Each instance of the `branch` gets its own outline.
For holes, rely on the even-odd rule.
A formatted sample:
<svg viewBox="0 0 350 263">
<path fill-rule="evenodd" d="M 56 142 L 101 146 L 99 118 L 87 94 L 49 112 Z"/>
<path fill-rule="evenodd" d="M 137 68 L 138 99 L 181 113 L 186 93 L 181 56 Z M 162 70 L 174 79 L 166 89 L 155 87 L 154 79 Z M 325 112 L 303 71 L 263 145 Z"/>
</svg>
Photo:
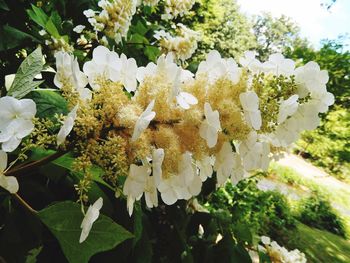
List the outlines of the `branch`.
<svg viewBox="0 0 350 263">
<path fill-rule="evenodd" d="M 38 167 L 48 163 L 56 159 L 57 159 L 67 153 L 69 151 L 60 151 L 37 161 L 32 162 L 19 167 L 15 167 L 15 168 L 10 170 L 5 173 L 5 175 L 13 175 L 18 174 L 22 172 L 27 172 L 33 170 Z"/>
</svg>

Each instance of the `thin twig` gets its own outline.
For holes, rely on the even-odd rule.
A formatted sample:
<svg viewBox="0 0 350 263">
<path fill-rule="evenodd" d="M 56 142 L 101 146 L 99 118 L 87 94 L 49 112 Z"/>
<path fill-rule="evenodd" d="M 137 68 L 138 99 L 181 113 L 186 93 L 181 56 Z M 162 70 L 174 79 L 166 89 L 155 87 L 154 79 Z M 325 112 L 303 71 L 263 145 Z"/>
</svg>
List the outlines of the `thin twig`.
<svg viewBox="0 0 350 263">
<path fill-rule="evenodd" d="M 69 151 L 60 151 L 37 161 L 35 161 L 19 167 L 14 167 L 14 169 L 12 169 L 6 172 L 6 175 L 11 175 L 18 174 L 22 172 L 27 172 L 32 170 L 38 167 L 48 163 L 56 159 L 57 159 L 67 153 Z"/>
<path fill-rule="evenodd" d="M 15 192 L 14 196 L 19 202 L 20 203 L 32 213 L 36 213 L 38 212 L 34 209 L 23 199 L 16 193 Z"/>
</svg>

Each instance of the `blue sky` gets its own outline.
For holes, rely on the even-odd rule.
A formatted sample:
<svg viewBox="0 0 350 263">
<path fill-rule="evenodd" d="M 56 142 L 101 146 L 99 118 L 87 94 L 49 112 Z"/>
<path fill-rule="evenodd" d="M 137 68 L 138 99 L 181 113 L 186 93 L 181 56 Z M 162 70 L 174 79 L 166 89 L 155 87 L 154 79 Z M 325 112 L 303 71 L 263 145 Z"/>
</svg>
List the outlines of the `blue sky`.
<svg viewBox="0 0 350 263">
<path fill-rule="evenodd" d="M 325 0 L 237 0 L 243 12 L 249 15 L 254 15 L 259 14 L 264 11 L 270 12 L 272 15 L 277 17 L 284 14 L 292 18 L 300 27 L 302 36 L 308 38 L 309 40 L 316 48 L 319 47 L 320 40 L 325 38 L 334 39 L 339 35 L 348 33 L 350 37 L 350 0 L 339 0 L 328 10 L 320 5 Z M 350 39 L 346 43 L 350 45 Z M 350 46 L 346 47 L 350 51 Z"/>
</svg>

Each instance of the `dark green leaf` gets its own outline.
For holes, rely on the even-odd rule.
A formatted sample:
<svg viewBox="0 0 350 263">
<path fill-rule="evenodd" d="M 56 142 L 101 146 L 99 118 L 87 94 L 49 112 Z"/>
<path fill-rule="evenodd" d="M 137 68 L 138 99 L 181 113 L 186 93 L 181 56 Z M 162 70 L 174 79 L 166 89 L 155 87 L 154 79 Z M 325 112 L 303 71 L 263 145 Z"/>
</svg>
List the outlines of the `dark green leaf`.
<svg viewBox="0 0 350 263">
<path fill-rule="evenodd" d="M 3 28 L 0 28 L 0 51 L 1 51 L 14 48 L 22 44 L 22 42 L 26 39 L 33 38 L 31 39 L 36 40 L 34 37 L 28 34 L 13 27 L 4 24 Z"/>
<path fill-rule="evenodd" d="M 11 10 L 9 8 L 4 0 L 0 0 L 0 9 L 7 11 Z"/>
<path fill-rule="evenodd" d="M 87 239 L 83 243 L 79 244 L 79 239 L 81 232 L 80 226 L 83 219 L 83 215 L 79 204 L 67 201 L 68 202 L 63 202 L 57 203 L 42 210 L 37 214 L 42 221 L 50 230 L 57 239 L 63 251 L 69 262 L 74 263 L 86 263 L 89 261 L 90 257 L 99 252 L 110 250 L 124 241 L 133 237 L 126 229 L 116 223 L 108 217 L 101 214 L 98 220 L 94 223 Z"/>
<path fill-rule="evenodd" d="M 42 71 L 43 65 L 41 48 L 39 47 L 29 55 L 22 63 L 19 68 L 17 72 L 14 80 L 8 92 L 8 95 L 18 98 L 22 98 L 35 88 L 40 83 L 33 81 L 34 77 Z"/>
<path fill-rule="evenodd" d="M 26 259 L 25 263 L 36 263 L 37 261 L 37 257 L 41 251 L 42 249 L 42 247 L 37 247 L 39 248 L 35 248 L 29 251 L 27 256 Z"/>
<path fill-rule="evenodd" d="M 61 114 L 66 115 L 68 112 L 67 101 L 57 92 L 49 90 L 34 90 L 33 92 L 29 94 L 30 98 L 34 100 L 37 106 L 37 116 L 41 118 L 50 117 L 54 116 L 54 114 Z"/>
</svg>

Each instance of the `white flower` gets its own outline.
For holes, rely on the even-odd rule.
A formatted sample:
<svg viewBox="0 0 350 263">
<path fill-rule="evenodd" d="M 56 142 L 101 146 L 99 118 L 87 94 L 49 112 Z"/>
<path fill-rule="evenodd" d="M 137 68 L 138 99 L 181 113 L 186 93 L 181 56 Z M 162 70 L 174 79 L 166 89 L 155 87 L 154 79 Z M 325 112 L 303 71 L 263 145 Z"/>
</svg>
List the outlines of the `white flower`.
<svg viewBox="0 0 350 263">
<path fill-rule="evenodd" d="M 244 115 L 246 120 L 251 127 L 252 127 L 256 130 L 259 130 L 262 124 L 261 113 L 259 109 L 259 99 L 257 95 L 254 91 L 246 91 L 248 92 L 241 93 L 239 97 L 242 106 L 244 111 Z"/>
<path fill-rule="evenodd" d="M 15 77 L 16 74 L 8 74 L 10 75 L 6 75 L 5 78 L 5 87 L 7 91 L 9 90 L 12 85 L 13 81 L 14 81 Z"/>
<path fill-rule="evenodd" d="M 99 46 L 94 49 L 93 54 L 93 59 L 90 61 L 85 63 L 83 67 L 84 73 L 88 76 L 90 85 L 95 89 L 98 90 L 99 86 L 97 82 L 98 78 L 108 79 L 114 82 L 121 82 L 125 88 L 128 92 L 135 91 L 137 86 L 136 75 L 137 77 L 137 70 L 138 70 L 135 58 L 128 58 L 123 54 L 119 57 L 117 53 L 103 46 Z"/>
<path fill-rule="evenodd" d="M 270 55 L 268 61 L 262 64 L 264 72 L 269 73 L 271 73 L 277 76 L 281 75 L 286 76 L 290 76 L 294 74 L 295 63 L 293 60 L 289 59 L 285 59 L 283 55 L 279 53 L 275 53 L 275 54 Z"/>
<path fill-rule="evenodd" d="M 22 139 L 27 136 L 33 131 L 34 127 L 32 120 L 36 113 L 36 105 L 33 100 L 29 99 L 23 99 L 19 100 L 15 98 L 8 96 L 0 98 L 0 141 L 2 144 L 2 149 L 7 152 L 11 152 L 15 150 L 21 142 Z"/>
<path fill-rule="evenodd" d="M 158 149 L 154 149 L 152 152 L 152 174 L 154 178 L 156 186 L 157 186 L 160 184 L 162 177 L 162 169 L 161 169 L 164 158 L 164 149 L 160 148 Z"/>
<path fill-rule="evenodd" d="M 231 175 L 233 171 L 234 158 L 234 154 L 232 150 L 232 148 L 229 142 L 225 142 L 222 146 L 219 152 L 215 157 L 214 171 L 216 171 L 218 184 L 220 186 L 224 185 L 226 181 Z"/>
<path fill-rule="evenodd" d="M 248 136 L 246 140 L 245 140 L 239 144 L 239 153 L 241 156 L 243 163 L 244 169 L 248 171 L 252 170 L 257 169 L 267 170 L 269 163 L 269 158 L 270 148 L 268 143 L 264 142 L 257 142 L 258 137 L 256 132 L 252 131 Z"/>
<path fill-rule="evenodd" d="M 183 72 L 184 71 L 180 68 L 177 69 L 176 77 L 173 83 L 172 89 L 172 93 L 170 97 L 170 102 L 175 96 L 177 104 L 182 108 L 184 109 L 188 109 L 193 105 L 197 104 L 198 102 L 197 98 L 195 97 L 191 94 L 187 92 L 184 92 L 180 91 L 180 87 L 182 82 L 181 75 Z"/>
<path fill-rule="evenodd" d="M 12 194 L 18 192 L 19 188 L 18 182 L 15 176 L 7 176 L 4 174 L 6 170 L 8 160 L 6 152 L 0 150 L 0 186 L 7 190 L 8 191 Z"/>
<path fill-rule="evenodd" d="M 297 111 L 296 112 L 293 116 L 294 122 L 293 124 L 298 126 L 299 131 L 304 130 L 312 130 L 316 128 L 320 123 L 320 119 L 318 115 L 319 111 L 319 106 L 311 101 L 308 103 L 306 103 L 299 106 Z"/>
<path fill-rule="evenodd" d="M 43 36 L 47 34 L 47 32 L 43 29 L 38 32 L 40 36 Z"/>
<path fill-rule="evenodd" d="M 93 51 L 93 56 L 92 60 L 85 63 L 83 67 L 83 71 L 88 77 L 90 86 L 94 89 L 97 90 L 100 88 L 97 82 L 97 79 L 103 77 L 101 78 L 109 79 L 113 81 L 120 81 L 120 74 L 122 63 L 117 53 L 113 51 L 111 51 L 107 48 L 103 46 L 97 46 Z"/>
<path fill-rule="evenodd" d="M 311 96 L 313 96 L 313 94 L 321 93 L 323 94 L 327 92 L 326 89 L 326 84 L 329 80 L 328 73 L 326 70 L 320 70 L 320 69 L 319 65 L 315 62 L 311 61 L 306 64 L 306 65 L 299 67 L 295 70 L 295 78 L 296 82 L 300 85 L 301 91 L 303 96 L 299 95 L 300 97 L 304 97 L 306 92 L 302 92 L 304 88 L 310 92 L 311 92 Z"/>
<path fill-rule="evenodd" d="M 210 156 L 206 156 L 201 160 L 197 160 L 196 163 L 197 167 L 199 170 L 199 175 L 203 183 L 205 181 L 212 176 L 213 170 L 213 158 L 209 157 Z"/>
<path fill-rule="evenodd" d="M 89 9 L 84 11 L 83 10 L 83 14 L 88 18 L 94 17 L 95 15 L 95 11 L 91 10 L 93 9 Z"/>
<path fill-rule="evenodd" d="M 63 122 L 63 124 L 60 129 L 57 136 L 57 145 L 61 145 L 69 134 L 73 128 L 75 120 L 77 116 L 78 105 L 76 105 L 69 114 L 68 114 Z"/>
<path fill-rule="evenodd" d="M 207 55 L 206 60 L 200 63 L 196 75 L 203 75 L 207 76 L 210 84 L 214 83 L 218 79 L 222 77 L 226 77 L 230 80 L 235 84 L 239 82 L 241 72 L 236 63 L 232 58 L 227 59 L 223 59 L 218 51 L 212 49 Z"/>
<path fill-rule="evenodd" d="M 155 102 L 155 100 L 152 100 L 149 104 L 146 109 L 141 115 L 136 122 L 131 140 L 132 142 L 137 140 L 140 136 L 142 132 L 146 129 L 155 116 L 156 114 L 153 110 L 152 112 Z"/>
<path fill-rule="evenodd" d="M 87 88 L 85 88 L 88 83 L 87 77 L 84 73 L 80 71 L 79 66 L 77 59 L 65 52 L 60 51 L 55 54 L 56 60 L 56 64 L 57 72 L 54 79 L 54 84 L 59 88 L 61 88 L 65 85 L 71 85 L 79 93 L 81 100 L 87 100 L 91 99 L 91 91 Z"/>
<path fill-rule="evenodd" d="M 235 153 L 234 152 L 233 163 L 233 170 L 231 174 L 231 181 L 232 185 L 235 185 L 246 176 L 247 172 L 245 170 L 243 166 L 241 157 L 239 154 Z"/>
<path fill-rule="evenodd" d="M 244 53 L 244 57 L 241 57 L 239 61 L 241 65 L 251 71 L 253 74 L 261 72 L 263 68 L 262 63 L 258 60 L 256 58 L 256 54 L 258 54 L 254 51 L 247 51 Z"/>
<path fill-rule="evenodd" d="M 147 165 L 138 166 L 134 164 L 131 164 L 129 171 L 129 175 L 127 177 L 123 187 L 123 192 L 127 197 L 127 206 L 130 217 L 131 216 L 133 212 L 133 208 L 135 200 L 140 200 L 145 190 L 146 183 L 147 179 L 151 173 L 151 168 Z"/>
<path fill-rule="evenodd" d="M 145 187 L 144 191 L 146 204 L 148 208 L 158 207 L 158 197 L 156 184 L 154 176 L 147 176 L 146 178 Z"/>
<path fill-rule="evenodd" d="M 85 29 L 85 26 L 83 25 L 77 25 L 77 26 L 73 28 L 73 31 L 79 34 Z"/>
<path fill-rule="evenodd" d="M 129 59 L 123 54 L 122 53 L 120 57 L 121 63 L 120 80 L 123 85 L 124 85 L 125 89 L 129 92 L 135 91 L 137 86 L 136 76 L 137 72 L 137 67 L 136 60 L 133 58 L 129 58 Z"/>
<path fill-rule="evenodd" d="M 326 93 L 318 93 L 312 94 L 311 100 L 310 103 L 315 105 L 320 113 L 324 113 L 328 111 L 329 106 L 333 105 L 335 101 L 334 96 L 333 94 L 329 92 L 324 92 Z"/>
<path fill-rule="evenodd" d="M 199 194 L 202 186 L 202 182 L 199 176 L 195 174 L 194 167 L 192 163 L 192 159 L 191 154 L 187 152 L 182 155 L 181 160 L 178 165 L 178 174 L 162 180 L 158 188 L 159 192 L 160 190 L 162 200 L 168 205 L 174 204 L 177 200 L 182 199 L 188 200 L 191 197 Z"/>
<path fill-rule="evenodd" d="M 217 142 L 218 136 L 218 132 L 221 131 L 220 119 L 219 118 L 219 113 L 217 110 L 213 111 L 210 104 L 206 102 L 205 101 L 204 108 L 205 119 L 202 123 L 200 127 L 200 134 L 201 138 L 205 139 L 209 148 L 211 148 L 215 146 Z"/>
<path fill-rule="evenodd" d="M 261 236 L 261 242 L 265 245 L 269 245 L 271 243 L 271 239 L 269 237 L 265 236 Z"/>
<path fill-rule="evenodd" d="M 103 200 L 101 197 L 97 199 L 93 205 L 90 205 L 87 211 L 81 224 L 82 231 L 80 236 L 79 243 L 81 243 L 85 241 L 89 234 L 93 224 L 98 218 L 100 213 L 100 209 L 102 208 L 103 204 Z"/>
<path fill-rule="evenodd" d="M 299 96 L 297 95 L 293 95 L 286 100 L 282 100 L 280 103 L 279 111 L 278 116 L 278 120 L 277 118 L 278 123 L 282 123 L 286 120 L 288 116 L 291 116 L 297 111 L 298 107 L 298 100 Z"/>
</svg>

